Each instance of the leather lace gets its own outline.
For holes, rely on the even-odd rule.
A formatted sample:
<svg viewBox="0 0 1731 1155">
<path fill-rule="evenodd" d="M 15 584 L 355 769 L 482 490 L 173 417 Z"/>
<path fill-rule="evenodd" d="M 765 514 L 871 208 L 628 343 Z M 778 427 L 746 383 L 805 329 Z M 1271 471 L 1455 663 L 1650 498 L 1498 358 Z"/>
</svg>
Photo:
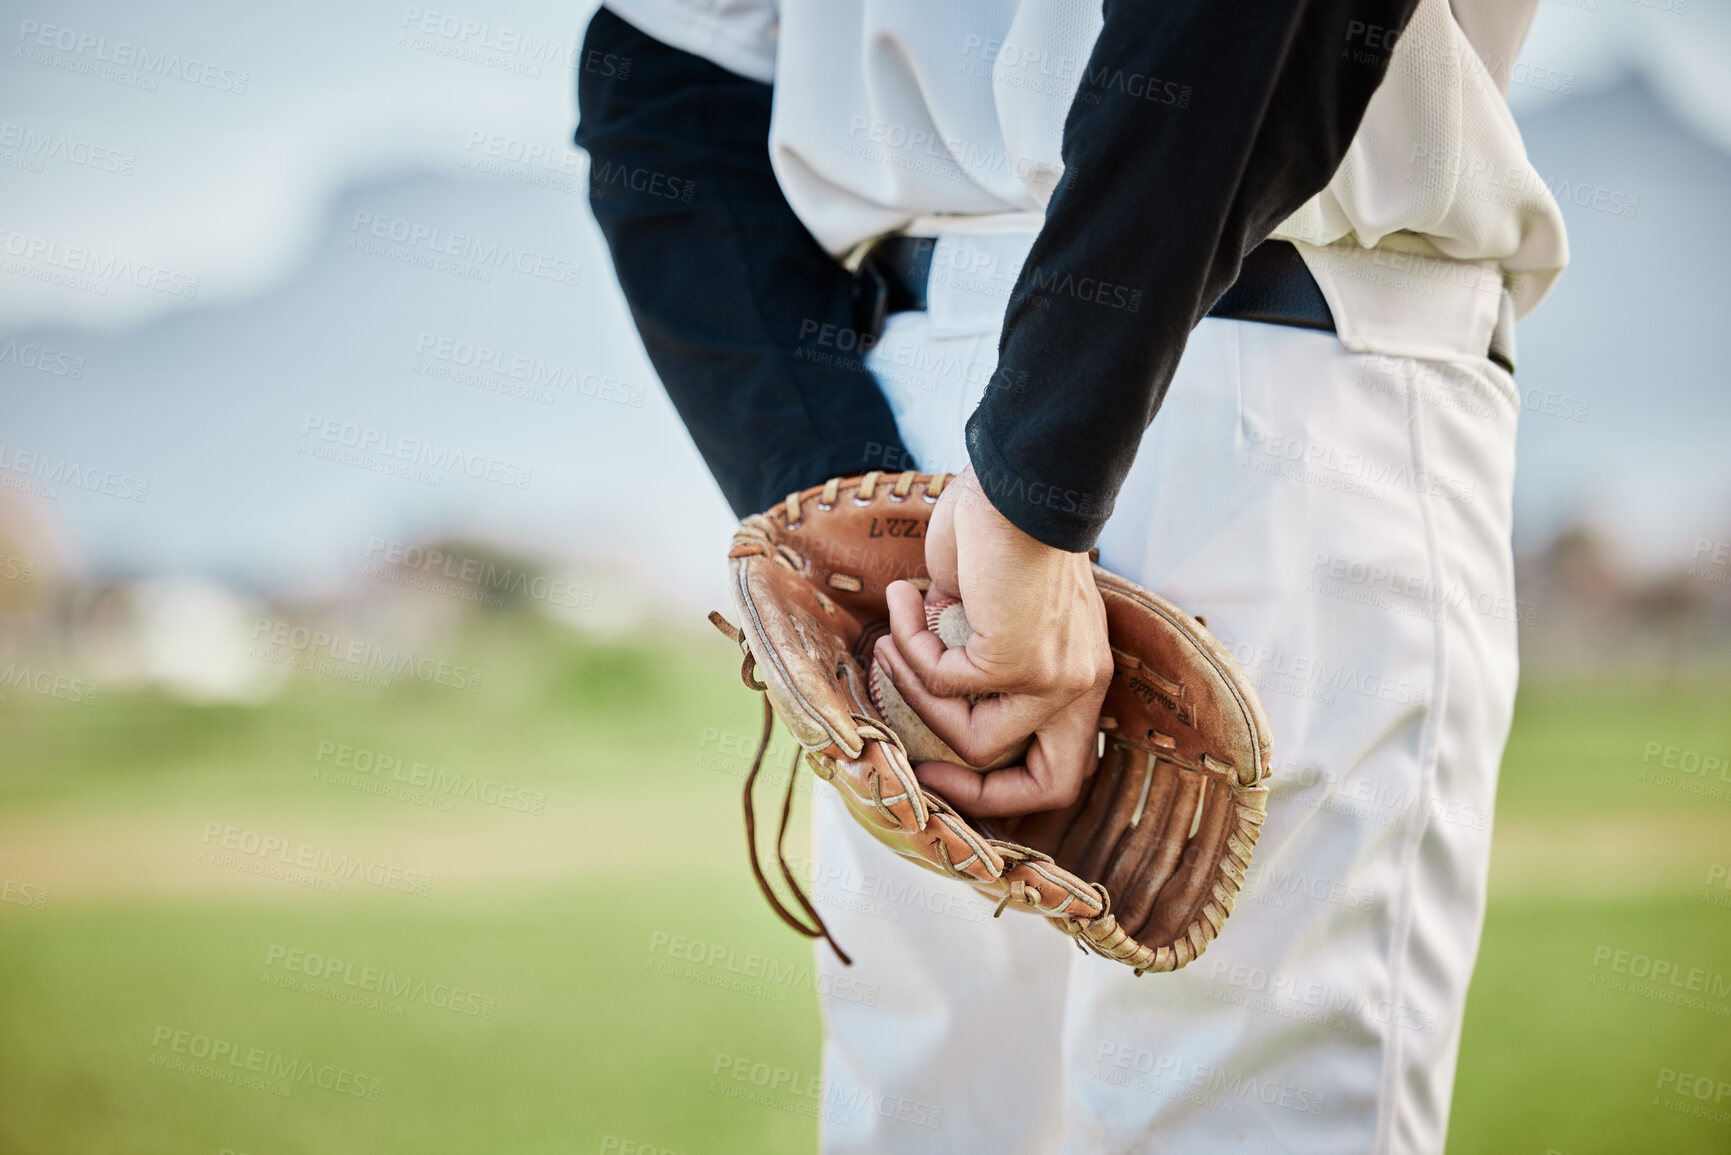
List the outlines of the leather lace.
<svg viewBox="0 0 1731 1155">
<path fill-rule="evenodd" d="M 773 733 L 774 713 L 767 694 L 763 701 L 764 718 L 762 735 L 744 788 L 743 799 L 747 845 L 752 872 L 761 891 L 776 914 L 790 927 L 805 937 L 826 940 L 843 964 L 851 966 L 851 959 L 836 942 L 819 914 L 803 892 L 787 863 L 783 846 L 791 814 L 794 790 L 801 753 L 797 743 L 782 806 L 776 841 L 776 857 L 780 872 L 797 902 L 811 921 L 811 926 L 802 921 L 782 903 L 762 869 L 757 849 L 754 801 L 754 785 L 763 764 Z"/>
</svg>

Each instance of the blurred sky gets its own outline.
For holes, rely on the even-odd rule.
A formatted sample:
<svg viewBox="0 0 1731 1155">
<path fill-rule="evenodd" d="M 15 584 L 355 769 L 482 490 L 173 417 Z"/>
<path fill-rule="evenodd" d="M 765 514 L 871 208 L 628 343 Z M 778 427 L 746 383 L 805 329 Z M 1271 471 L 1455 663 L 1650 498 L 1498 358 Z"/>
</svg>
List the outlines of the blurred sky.
<svg viewBox="0 0 1731 1155">
<path fill-rule="evenodd" d="M 145 501 L 62 489 L 54 499 L 3 492 L 72 563 L 92 573 L 204 573 L 256 586 L 313 592 L 349 581 L 372 544 L 449 532 L 666 575 L 670 591 L 692 604 L 722 604 L 720 557 L 733 522 L 643 358 L 584 201 L 587 165 L 569 143 L 575 117 L 573 54 L 592 7 L 523 0 L 458 8 L 358 2 L 121 4 L 116 0 L 65 0 L 52 5 L 8 4 L 0 72 L 0 475 L 18 452 L 43 453 L 149 483 Z M 1698 539 L 1731 532 L 1729 284 L 1731 248 L 1731 0 L 1543 0 L 1510 96 L 1538 170 L 1562 195 L 1575 261 L 1554 295 L 1519 331 L 1520 384 L 1532 405 L 1522 418 L 1517 537 L 1530 546 L 1580 518 L 1606 529 L 1646 568 L 1686 559 Z M 377 452 L 358 465 L 318 458 L 323 430 L 347 424 L 393 444 L 425 443 L 496 462 L 495 478 L 383 476 Z M 459 232 L 482 249 L 509 248 L 529 272 L 469 261 L 430 271 L 431 245 Z M 459 361 L 481 347 L 560 385 L 513 397 L 523 382 L 482 367 L 465 380 Z M 84 274 L 76 285 L 47 283 L 69 265 L 131 270 L 145 285 Z M 375 221 L 423 235 L 420 244 L 371 240 Z M 670 501 L 688 514 L 650 514 Z"/>
</svg>

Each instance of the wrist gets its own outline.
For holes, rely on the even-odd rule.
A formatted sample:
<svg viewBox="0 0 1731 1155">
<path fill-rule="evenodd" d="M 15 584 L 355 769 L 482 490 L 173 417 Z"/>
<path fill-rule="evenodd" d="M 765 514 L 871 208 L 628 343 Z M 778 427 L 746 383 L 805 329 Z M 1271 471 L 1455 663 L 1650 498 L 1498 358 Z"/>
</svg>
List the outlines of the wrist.
<svg viewBox="0 0 1731 1155">
<path fill-rule="evenodd" d="M 1057 567 L 1082 551 L 1072 551 L 1043 541 L 1028 533 L 1013 521 L 994 503 L 981 485 L 972 464 L 950 484 L 958 489 L 956 500 L 960 516 L 970 524 L 971 531 L 988 533 L 998 538 L 1006 552 L 1030 565 Z"/>
</svg>

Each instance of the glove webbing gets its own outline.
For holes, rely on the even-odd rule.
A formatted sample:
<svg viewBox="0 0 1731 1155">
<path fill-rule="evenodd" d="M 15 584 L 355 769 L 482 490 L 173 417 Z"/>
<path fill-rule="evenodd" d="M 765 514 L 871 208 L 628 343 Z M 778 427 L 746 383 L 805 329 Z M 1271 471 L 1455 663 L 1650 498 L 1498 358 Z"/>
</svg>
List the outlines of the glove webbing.
<svg viewBox="0 0 1731 1155">
<path fill-rule="evenodd" d="M 776 843 L 776 856 L 780 871 L 795 898 L 814 924 L 808 927 L 784 906 L 773 890 L 761 867 L 756 845 L 753 788 L 771 741 L 774 718 L 773 709 L 766 694 L 763 702 L 764 724 L 760 742 L 745 784 L 743 798 L 748 851 L 753 874 L 762 892 L 772 908 L 786 924 L 805 937 L 827 941 L 843 964 L 851 967 L 851 959 L 833 939 L 821 917 L 804 894 L 789 867 L 782 849 L 790 816 L 801 751 L 797 742 L 782 807 Z"/>
</svg>

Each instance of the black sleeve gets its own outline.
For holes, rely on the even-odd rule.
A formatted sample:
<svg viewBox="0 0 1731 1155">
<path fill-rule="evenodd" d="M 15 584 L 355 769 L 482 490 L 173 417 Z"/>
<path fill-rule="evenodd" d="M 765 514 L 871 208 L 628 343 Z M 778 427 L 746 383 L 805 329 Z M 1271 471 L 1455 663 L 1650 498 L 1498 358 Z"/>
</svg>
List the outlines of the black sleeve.
<svg viewBox="0 0 1731 1155">
<path fill-rule="evenodd" d="M 591 155 L 590 202 L 647 353 L 734 513 L 744 517 L 832 475 L 910 466 L 886 402 L 862 363 L 853 326 L 852 276 L 813 239 L 784 199 L 769 162 L 770 88 L 651 38 L 603 7 L 588 26 L 578 70 L 580 124 L 574 140 Z"/>
<path fill-rule="evenodd" d="M 1016 526 L 1045 543 L 1076 552 L 1093 546 L 1175 370 L 1190 331 L 1236 278 L 1243 256 L 1332 179 L 1417 0 L 1287 0 L 1273 4 L 1224 0 L 1106 0 L 1105 19 L 1066 122 L 1062 152 L 1066 171 L 1008 303 L 997 377 L 967 426 L 968 452 L 985 493 Z"/>
</svg>

